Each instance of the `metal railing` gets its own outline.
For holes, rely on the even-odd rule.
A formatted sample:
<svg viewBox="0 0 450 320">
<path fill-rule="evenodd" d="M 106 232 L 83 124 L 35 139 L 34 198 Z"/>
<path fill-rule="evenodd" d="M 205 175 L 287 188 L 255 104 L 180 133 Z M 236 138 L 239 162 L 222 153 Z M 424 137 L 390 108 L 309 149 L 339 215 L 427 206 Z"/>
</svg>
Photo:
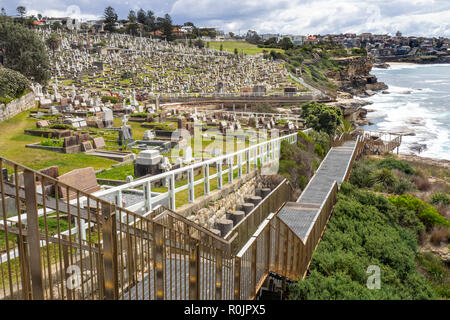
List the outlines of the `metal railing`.
<svg viewBox="0 0 450 320">
<path fill-rule="evenodd" d="M 237 224 L 233 228 L 224 238 L 226 240 L 231 240 L 232 253 L 237 253 L 250 238 L 261 224 L 267 217 L 271 213 L 276 213 L 286 202 L 290 201 L 294 191 L 290 183 L 287 179 L 285 179 L 274 189 L 256 206 Z"/>
<path fill-rule="evenodd" d="M 292 280 L 304 275 L 335 203 L 337 184 L 333 184 L 304 242 L 300 239 L 277 217 L 276 212 L 285 200 L 280 198 L 290 186 L 284 181 L 248 216 L 248 221 L 253 220 L 253 228 L 238 226 L 231 238 L 224 239 L 169 210 L 160 207 L 150 214 L 143 216 L 72 187 L 48 176 L 0 157 L 0 171 L 6 168 L 13 175 L 6 177 L 0 174 L 0 221 L 0 247 L 2 259 L 0 265 L 0 299 L 234 299 L 252 299 L 271 270 Z M 358 139 L 352 159 L 363 149 L 363 139 Z M 238 241 L 250 238 L 242 247 Z M 257 226 L 256 231 L 251 235 L 251 230 Z M 240 249 L 236 256 L 232 251 Z M 72 201 L 69 195 L 76 195 Z M 287 139 L 295 139 L 290 134 Z"/>
<path fill-rule="evenodd" d="M 102 197 L 109 196 L 114 198 L 117 205 L 123 204 L 123 193 L 127 190 L 140 188 L 144 191 L 139 201 L 131 206 L 126 206 L 128 210 L 135 212 L 144 210 L 146 212 L 152 211 L 155 203 L 162 203 L 172 210 L 176 210 L 179 205 L 186 204 L 176 202 L 177 193 L 187 190 L 188 195 L 186 203 L 191 203 L 195 201 L 195 186 L 203 184 L 203 194 L 206 195 L 210 193 L 213 179 L 217 180 L 217 189 L 221 189 L 225 184 L 233 182 L 235 170 L 238 178 L 243 174 L 257 169 L 258 165 L 265 166 L 278 159 L 281 145 L 281 141 L 287 141 L 294 144 L 297 140 L 297 133 L 293 133 L 254 145 L 238 151 L 183 167 L 163 173 L 141 179 L 125 184 L 94 193 L 95 197 Z M 165 182 L 167 186 L 167 192 L 160 193 L 156 195 L 152 190 L 152 183 Z M 189 178 L 176 187 L 176 177 L 181 175 Z M 200 179 L 195 180 L 194 170 L 202 169 L 203 174 Z M 210 167 L 215 167 L 217 172 L 210 174 Z"/>
<path fill-rule="evenodd" d="M 62 183 L 50 177 L 0 157 L 0 170 L 7 168 L 12 174 L 12 178 L 0 178 L 1 196 L 0 247 L 2 258 L 0 265 L 0 299 L 185 299 L 230 298 L 232 287 L 221 283 L 232 283 L 233 267 L 229 243 L 181 217 L 173 216 L 176 222 L 171 226 L 157 220 L 160 209 L 148 217 L 144 217 Z M 6 209 L 6 202 L 10 198 L 15 204 L 15 212 Z M 213 277 L 205 270 L 222 270 Z M 75 199 L 68 202 L 68 194 L 75 194 Z M 14 217 L 7 216 L 15 213 Z"/>
<path fill-rule="evenodd" d="M 392 151 L 396 148 L 399 148 L 402 142 L 402 135 L 392 134 L 393 133 L 375 132 L 369 131 L 364 133 L 365 144 L 368 151 L 373 154 L 381 154 Z"/>
</svg>

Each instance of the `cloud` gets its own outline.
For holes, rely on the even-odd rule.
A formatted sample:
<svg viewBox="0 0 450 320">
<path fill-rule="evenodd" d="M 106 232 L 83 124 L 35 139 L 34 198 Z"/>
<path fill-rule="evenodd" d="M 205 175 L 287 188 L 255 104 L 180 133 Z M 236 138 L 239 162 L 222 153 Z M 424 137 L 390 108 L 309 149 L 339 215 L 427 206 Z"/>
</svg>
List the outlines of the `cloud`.
<svg viewBox="0 0 450 320">
<path fill-rule="evenodd" d="M 374 0 L 370 1 L 350 0 L 232 0 L 225 1 L 209 0 L 171 0 L 167 1 L 153 0 L 100 0 L 96 1 L 88 0 L 74 0 L 70 1 L 60 0 L 0 0 L 0 5 L 6 8 L 9 14 L 15 13 L 15 8 L 19 5 L 25 5 L 30 13 L 40 13 L 46 15 L 60 15 L 66 13 L 69 5 L 77 5 L 80 9 L 80 17 L 87 19 L 102 16 L 104 8 L 109 5 L 115 8 L 121 18 L 125 18 L 130 9 L 137 10 L 141 7 L 146 10 L 150 9 L 160 16 L 168 12 L 176 23 L 182 24 L 188 20 L 200 26 L 215 26 L 227 31 L 244 33 L 249 29 L 256 30 L 260 33 L 317 34 L 356 32 L 393 33 L 399 30 L 406 34 L 422 36 L 445 36 L 450 37 L 450 0 Z"/>
</svg>

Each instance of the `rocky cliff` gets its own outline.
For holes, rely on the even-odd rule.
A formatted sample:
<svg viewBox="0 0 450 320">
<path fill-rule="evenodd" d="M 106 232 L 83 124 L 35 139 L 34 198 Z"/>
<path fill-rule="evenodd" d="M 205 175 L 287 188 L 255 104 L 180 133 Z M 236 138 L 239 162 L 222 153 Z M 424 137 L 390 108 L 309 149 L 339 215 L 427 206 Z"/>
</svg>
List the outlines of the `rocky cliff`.
<svg viewBox="0 0 450 320">
<path fill-rule="evenodd" d="M 330 71 L 326 73 L 326 76 L 333 81 L 333 83 L 337 86 L 338 90 L 346 92 L 359 97 L 366 97 L 372 95 L 377 91 L 384 90 L 388 88 L 385 84 L 377 80 L 376 76 L 370 74 L 374 62 L 372 58 L 367 56 L 355 56 L 349 57 L 334 58 L 333 60 L 337 62 L 339 66 L 339 71 Z"/>
</svg>

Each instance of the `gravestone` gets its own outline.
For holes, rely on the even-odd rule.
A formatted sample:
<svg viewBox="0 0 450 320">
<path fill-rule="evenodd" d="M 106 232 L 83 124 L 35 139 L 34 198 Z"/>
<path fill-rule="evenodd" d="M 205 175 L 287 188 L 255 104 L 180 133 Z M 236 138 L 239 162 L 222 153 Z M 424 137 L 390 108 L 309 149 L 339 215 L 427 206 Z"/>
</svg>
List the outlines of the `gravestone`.
<svg viewBox="0 0 450 320">
<path fill-rule="evenodd" d="M 187 147 L 184 152 L 184 157 L 183 161 L 184 163 L 188 163 L 192 162 L 193 159 L 192 154 L 192 150 L 191 146 L 187 146 Z"/>
<path fill-rule="evenodd" d="M 49 126 L 49 122 L 46 120 L 40 120 L 36 122 L 36 126 L 37 128 L 41 128 L 48 127 Z"/>
<path fill-rule="evenodd" d="M 75 136 L 64 137 L 63 146 L 65 148 L 71 147 L 79 144 L 79 136 L 77 135 Z"/>
<path fill-rule="evenodd" d="M 91 167 L 86 168 L 76 169 L 62 175 L 57 178 L 60 182 L 87 193 L 92 193 L 100 190 L 101 189 L 97 182 L 97 180 L 94 169 Z M 59 194 L 62 194 L 64 200 L 73 200 L 76 196 L 76 190 L 70 190 L 68 195 L 66 188 L 60 186 Z"/>
<path fill-rule="evenodd" d="M 155 136 L 154 132 L 150 130 L 146 130 L 143 137 L 143 140 L 151 140 L 155 138 Z"/>
<path fill-rule="evenodd" d="M 140 152 L 136 159 L 134 167 L 134 175 L 137 177 L 141 177 L 149 174 L 153 175 L 161 173 L 161 168 L 160 170 L 159 165 L 163 158 L 159 151 L 155 150 L 145 150 Z"/>
<path fill-rule="evenodd" d="M 86 141 L 81 143 L 82 147 L 81 146 L 82 150 L 82 151 L 87 152 L 92 151 L 93 149 L 93 147 L 91 141 Z"/>
<path fill-rule="evenodd" d="M 93 144 L 95 149 L 99 149 L 106 148 L 106 145 L 103 137 L 97 137 L 93 139 Z"/>
</svg>

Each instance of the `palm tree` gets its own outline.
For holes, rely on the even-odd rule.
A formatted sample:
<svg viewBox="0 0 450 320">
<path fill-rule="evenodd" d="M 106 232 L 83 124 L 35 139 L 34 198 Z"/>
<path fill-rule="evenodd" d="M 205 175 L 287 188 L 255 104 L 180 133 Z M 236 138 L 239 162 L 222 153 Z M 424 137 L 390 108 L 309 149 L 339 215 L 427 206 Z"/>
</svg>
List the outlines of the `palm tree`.
<svg viewBox="0 0 450 320">
<path fill-rule="evenodd" d="M 354 127 L 351 121 L 347 120 L 344 119 L 339 127 L 337 128 L 336 132 L 339 136 L 340 135 L 344 133 L 349 133 L 353 132 L 355 128 Z"/>
</svg>

